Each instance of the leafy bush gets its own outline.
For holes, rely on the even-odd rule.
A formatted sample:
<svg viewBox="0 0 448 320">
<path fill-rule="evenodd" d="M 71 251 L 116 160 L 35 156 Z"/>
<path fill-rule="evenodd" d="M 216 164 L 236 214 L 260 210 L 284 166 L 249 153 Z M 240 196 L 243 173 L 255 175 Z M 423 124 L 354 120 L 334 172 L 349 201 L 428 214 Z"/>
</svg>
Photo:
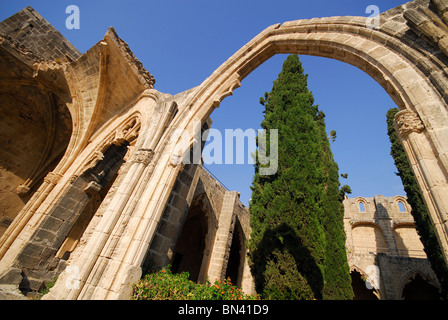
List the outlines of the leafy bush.
<svg viewBox="0 0 448 320">
<path fill-rule="evenodd" d="M 230 278 L 223 280 L 216 280 L 213 285 L 207 280 L 205 284 L 199 284 L 189 280 L 189 275 L 187 271 L 179 274 L 173 274 L 168 266 L 161 270 L 148 274 L 133 286 L 133 293 L 132 300 L 255 300 L 260 298 L 254 295 L 245 295 L 241 290 L 231 283 Z"/>
</svg>

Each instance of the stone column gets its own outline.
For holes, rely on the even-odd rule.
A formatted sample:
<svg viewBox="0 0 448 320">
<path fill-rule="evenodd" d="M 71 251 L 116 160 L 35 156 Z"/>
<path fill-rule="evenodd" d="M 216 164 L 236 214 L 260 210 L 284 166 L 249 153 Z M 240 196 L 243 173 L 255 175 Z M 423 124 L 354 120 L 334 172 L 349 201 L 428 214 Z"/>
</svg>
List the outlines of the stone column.
<svg viewBox="0 0 448 320">
<path fill-rule="evenodd" d="M 103 299 L 107 294 L 107 288 L 97 288 L 97 284 L 106 273 L 105 271 L 111 259 L 108 255 L 111 249 L 106 247 L 108 244 L 113 247 L 115 239 L 111 239 L 115 229 L 125 226 L 125 224 L 117 226 L 120 220 L 130 215 L 129 211 L 133 209 L 133 202 L 135 202 L 135 190 L 140 186 L 144 172 L 148 171 L 150 163 L 154 154 L 150 147 L 150 143 L 154 137 L 151 129 L 155 126 L 164 124 L 159 124 L 160 119 L 154 117 L 153 123 L 142 129 L 146 134 L 143 138 L 148 141 L 141 142 L 137 141 L 137 149 L 132 156 L 132 160 L 129 161 L 129 168 L 114 195 L 110 200 L 98 224 L 85 245 L 75 252 L 69 262 L 69 267 L 65 271 L 61 273 L 55 285 L 50 292 L 43 299 L 66 299 L 64 300 L 96 298 Z M 155 108 L 158 99 L 149 93 L 148 95 L 144 93 L 136 104 L 134 108 L 138 109 L 143 108 L 148 109 Z M 113 273 L 111 278 L 115 278 L 115 273 Z"/>
<path fill-rule="evenodd" d="M 238 199 L 238 192 L 233 192 L 227 191 L 224 196 L 223 202 L 219 218 L 219 223 L 211 255 L 209 268 L 208 271 L 208 276 L 211 282 L 212 282 L 225 276 L 226 269 L 229 251 L 231 245 L 232 237 L 231 230 L 232 232 L 232 224 L 234 213 L 235 204 Z"/>
<path fill-rule="evenodd" d="M 409 110 L 402 110 L 396 114 L 395 121 L 395 127 L 406 152 L 409 161 L 421 190 L 442 250 L 444 254 L 445 260 L 448 264 L 448 218 L 447 214 L 448 210 L 448 184 L 445 167 L 439 158 L 435 147 L 430 136 L 430 128 L 427 129 L 417 114 Z"/>
<path fill-rule="evenodd" d="M 374 218 L 376 223 L 380 226 L 382 232 L 386 243 L 389 254 L 394 255 L 398 255 L 398 252 L 395 240 L 392 220 L 388 211 L 387 204 L 385 201 L 384 196 L 380 195 L 375 195 L 374 200 L 376 210 Z"/>
</svg>

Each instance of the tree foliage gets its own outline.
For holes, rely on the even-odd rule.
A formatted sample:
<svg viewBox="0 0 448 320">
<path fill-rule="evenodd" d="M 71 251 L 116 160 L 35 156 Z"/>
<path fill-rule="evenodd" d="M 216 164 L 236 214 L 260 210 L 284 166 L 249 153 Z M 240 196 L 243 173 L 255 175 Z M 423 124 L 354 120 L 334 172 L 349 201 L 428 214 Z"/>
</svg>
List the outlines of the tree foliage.
<svg viewBox="0 0 448 320">
<path fill-rule="evenodd" d="M 446 299 L 448 290 L 448 269 L 445 263 L 442 251 L 439 245 L 436 234 L 426 207 L 423 198 L 422 194 L 408 160 L 406 156 L 404 148 L 399 140 L 394 127 L 394 120 L 395 116 L 400 110 L 396 108 L 392 108 L 387 113 L 387 125 L 389 138 L 391 142 L 391 153 L 398 171 L 397 175 L 400 177 L 407 195 L 407 202 L 411 205 L 412 209 L 411 213 L 414 218 L 420 238 L 424 246 L 425 251 L 433 269 L 437 276 L 442 287 L 442 294 Z"/>
<path fill-rule="evenodd" d="M 336 132 L 326 135 L 325 126 L 325 115 L 314 103 L 314 98 L 307 85 L 307 76 L 297 55 L 290 55 L 284 62 L 282 71 L 274 82 L 272 90 L 259 101 L 265 107 L 262 128 L 266 130 L 267 151 L 269 148 L 269 129 L 277 129 L 279 137 L 278 146 L 278 172 L 273 175 L 262 176 L 259 172 L 262 164 L 256 162 L 250 207 L 252 233 L 249 246 L 250 251 L 251 269 L 255 279 L 257 291 L 266 299 L 351 299 L 353 295 L 345 248 L 345 235 L 343 225 L 343 207 L 341 201 L 338 167 L 331 152 L 329 139 L 335 140 Z"/>
<path fill-rule="evenodd" d="M 183 272 L 179 274 L 172 273 L 170 265 L 160 270 L 152 272 L 146 275 L 136 283 L 132 285 L 133 291 L 131 300 L 256 300 L 260 298 L 255 295 L 246 295 L 237 287 L 231 283 L 230 278 L 222 280 L 216 280 L 213 285 L 208 280 L 203 285 L 189 280 L 189 272 Z"/>
</svg>

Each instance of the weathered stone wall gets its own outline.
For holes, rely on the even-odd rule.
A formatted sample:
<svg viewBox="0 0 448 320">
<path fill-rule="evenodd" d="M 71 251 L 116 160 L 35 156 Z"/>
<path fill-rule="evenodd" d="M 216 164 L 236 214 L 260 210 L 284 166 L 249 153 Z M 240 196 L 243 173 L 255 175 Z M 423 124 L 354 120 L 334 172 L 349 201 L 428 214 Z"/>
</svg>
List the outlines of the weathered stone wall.
<svg viewBox="0 0 448 320">
<path fill-rule="evenodd" d="M 198 183 L 198 177 L 196 172 L 199 167 L 190 164 L 185 166 L 184 170 L 180 173 L 170 195 L 162 216 L 162 219 L 156 232 L 143 266 L 143 273 L 146 273 L 152 269 L 158 269 L 172 263 L 173 255 L 177 240 L 182 230 L 182 226 L 188 212 L 189 207 L 193 200 L 194 192 Z"/>
<path fill-rule="evenodd" d="M 201 266 L 201 271 L 199 281 L 203 282 L 207 276 L 210 280 L 224 278 L 226 274 L 232 241 L 240 241 L 241 251 L 238 272 L 238 279 L 233 280 L 246 290 L 253 292 L 252 278 L 247 263 L 246 255 L 247 251 L 245 246 L 250 234 L 250 227 L 249 223 L 250 217 L 248 210 L 239 200 L 237 192 L 230 192 L 200 165 L 186 165 L 178 177 L 166 204 L 163 215 L 152 242 L 143 267 L 145 273 L 152 268 L 157 269 L 173 263 L 176 251 L 176 247 L 187 216 L 192 209 L 199 210 L 207 222 L 205 245 Z M 239 227 L 240 239 L 234 240 L 233 235 Z"/>
<path fill-rule="evenodd" d="M 411 213 L 411 208 L 404 197 L 398 196 L 389 198 L 381 196 L 376 196 L 372 198 L 366 198 L 344 199 L 345 212 L 344 221 L 347 239 L 346 243 L 348 262 L 352 271 L 356 270 L 367 277 L 372 276 L 379 276 L 380 280 L 375 291 L 378 297 L 385 300 L 394 300 L 402 298 L 402 291 L 405 283 L 418 273 L 424 277 L 428 283 L 439 287 L 437 278 L 428 261 L 416 229 L 415 223 Z M 403 205 L 401 211 L 398 203 Z"/>
<path fill-rule="evenodd" d="M 44 60 L 51 60 L 64 59 L 68 58 L 74 60 L 82 54 L 68 41 L 47 21 L 38 13 L 29 6 L 0 23 L 0 37 L 6 36 L 15 42 L 31 51 L 38 57 Z"/>
<path fill-rule="evenodd" d="M 41 185 L 45 176 L 54 169 L 62 157 L 68 145 L 72 130 L 72 117 L 66 105 L 68 101 L 65 92 L 65 81 L 56 73 L 46 72 L 36 75 L 34 64 L 43 60 L 64 60 L 77 58 L 80 54 L 61 34 L 36 12 L 30 6 L 0 23 L 0 117 L 1 121 L 0 132 L 0 142 L 2 146 L 0 153 L 0 198 L 2 199 L 0 207 L 0 237 Z M 49 76 L 52 73 L 53 79 Z"/>
</svg>

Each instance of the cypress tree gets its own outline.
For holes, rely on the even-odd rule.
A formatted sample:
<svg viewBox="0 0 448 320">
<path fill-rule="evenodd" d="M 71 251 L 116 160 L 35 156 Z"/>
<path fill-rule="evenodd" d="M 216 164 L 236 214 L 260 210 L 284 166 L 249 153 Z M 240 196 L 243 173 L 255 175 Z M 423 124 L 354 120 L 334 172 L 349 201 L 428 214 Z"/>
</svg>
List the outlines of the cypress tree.
<svg viewBox="0 0 448 320">
<path fill-rule="evenodd" d="M 322 160 L 325 173 L 326 181 L 324 187 L 324 197 L 322 203 L 324 213 L 322 222 L 324 227 L 326 246 L 326 251 L 324 269 L 324 276 L 325 282 L 323 290 L 323 299 L 332 300 L 342 300 L 353 299 L 354 294 L 351 285 L 351 278 L 349 272 L 345 242 L 346 240 L 343 221 L 344 217 L 344 208 L 343 203 L 345 192 L 351 193 L 350 187 L 344 185 L 340 191 L 339 174 L 338 164 L 334 161 L 328 138 L 334 141 L 336 133 L 333 130 L 329 137 L 326 138 L 324 116 L 322 112 L 322 116 L 318 118 L 318 123 L 320 127 L 321 137 L 321 143 L 324 153 Z"/>
<path fill-rule="evenodd" d="M 314 98 L 307 86 L 307 76 L 297 55 L 290 55 L 284 62 L 282 71 L 274 82 L 272 90 L 259 100 L 265 108 L 262 126 L 265 131 L 269 148 L 269 129 L 278 129 L 278 171 L 273 175 L 260 175 L 261 164 L 256 161 L 250 207 L 252 232 L 249 246 L 251 269 L 255 279 L 257 292 L 267 299 L 349 299 L 353 296 L 345 250 L 345 237 L 343 227 L 343 209 L 340 200 L 337 164 L 333 160 L 328 139 L 325 130 L 324 115 L 314 103 Z"/>
<path fill-rule="evenodd" d="M 442 295 L 446 300 L 448 291 L 448 269 L 445 263 L 442 251 L 439 245 L 436 234 L 433 227 L 419 187 L 402 145 L 398 138 L 397 134 L 394 127 L 394 121 L 395 115 L 399 112 L 399 108 L 392 108 L 387 113 L 387 122 L 388 134 L 391 144 L 391 154 L 394 160 L 395 165 L 398 171 L 397 174 L 401 179 L 405 191 L 407 196 L 407 200 L 412 208 L 411 213 L 414 218 L 419 236 L 424 247 L 424 250 L 432 267 L 438 278 L 442 288 Z"/>
</svg>

